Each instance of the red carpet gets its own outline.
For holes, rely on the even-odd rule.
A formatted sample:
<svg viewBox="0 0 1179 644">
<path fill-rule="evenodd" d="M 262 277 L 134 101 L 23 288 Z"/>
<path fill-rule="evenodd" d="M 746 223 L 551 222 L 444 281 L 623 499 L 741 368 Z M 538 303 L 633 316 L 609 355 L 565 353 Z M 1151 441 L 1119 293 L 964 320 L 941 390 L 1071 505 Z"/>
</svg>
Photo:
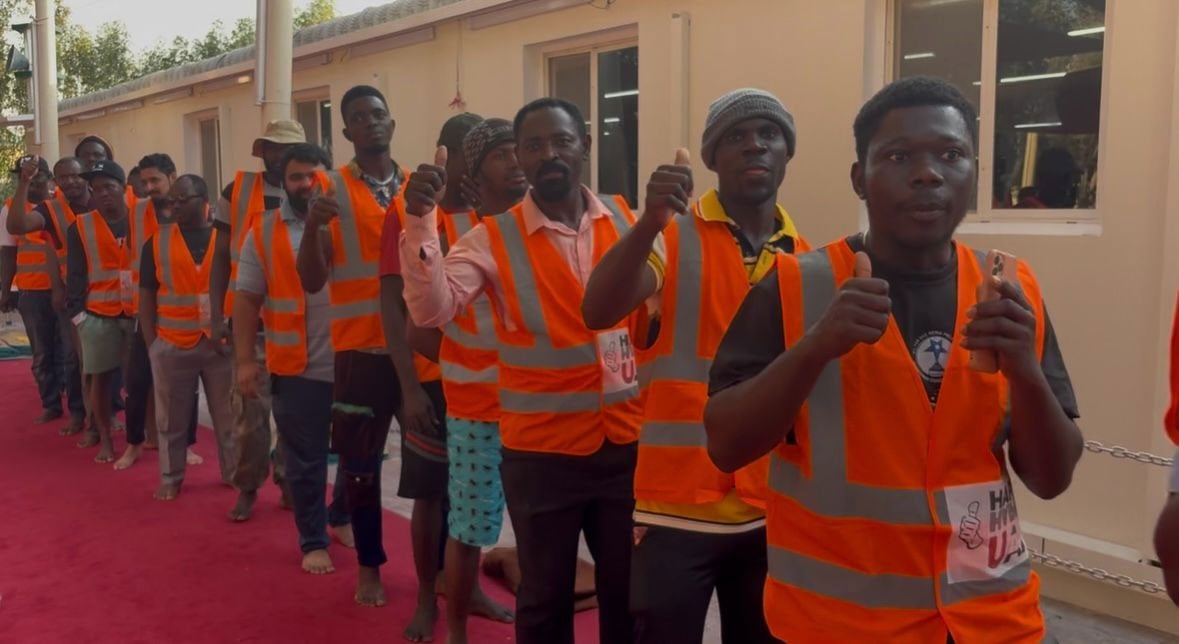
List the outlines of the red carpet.
<svg viewBox="0 0 1179 644">
<path fill-rule="evenodd" d="M 74 448 L 75 438 L 58 437 L 59 423 L 33 427 L 30 421 L 39 411 L 27 360 L 0 362 L 0 574 L 0 642 L 5 644 L 152 643 L 326 643 L 399 642 L 417 597 L 406 520 L 390 512 L 385 518 L 385 545 L 391 561 L 382 571 L 390 605 L 381 609 L 361 608 L 352 601 L 356 568 L 354 552 L 334 543 L 330 550 L 337 572 L 319 578 L 302 573 L 292 514 L 277 508 L 278 490 L 269 484 L 261 494 L 253 519 L 243 524 L 231 524 L 225 516 L 236 495 L 220 484 L 212 436 L 202 431 L 197 447 L 206 463 L 189 468 L 183 493 L 175 503 L 159 503 L 150 497 L 158 482 L 157 458 L 154 451 L 124 473 L 91 461 L 94 451 Z M 472 618 L 472 642 L 513 642 L 513 627 Z M 596 611 L 577 615 L 579 643 L 597 642 Z M 511 597 L 484 578 L 483 584 L 498 599 L 514 606 Z M 445 619 L 439 618 L 435 641 L 445 642 Z M 122 436 L 116 435 L 116 448 L 121 452 Z"/>
</svg>

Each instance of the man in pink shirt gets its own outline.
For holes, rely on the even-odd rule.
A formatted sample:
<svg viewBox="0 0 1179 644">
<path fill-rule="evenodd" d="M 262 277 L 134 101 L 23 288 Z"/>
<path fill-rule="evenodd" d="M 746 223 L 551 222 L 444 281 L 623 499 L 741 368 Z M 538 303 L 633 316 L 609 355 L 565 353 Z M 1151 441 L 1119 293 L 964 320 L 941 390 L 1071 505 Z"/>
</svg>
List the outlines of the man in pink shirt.
<svg viewBox="0 0 1179 644">
<path fill-rule="evenodd" d="M 601 642 L 627 642 L 633 639 L 633 624 L 628 610 L 634 465 L 640 413 L 631 339 L 638 332 L 637 316 L 600 335 L 585 327 L 580 314 L 581 298 L 596 259 L 635 219 L 621 198 L 600 197 L 578 182 L 591 145 L 584 119 L 576 105 L 546 97 L 522 107 L 514 123 L 518 159 L 532 188 L 521 204 L 508 213 L 482 220 L 443 254 L 438 237 L 436 207 L 446 190 L 445 153 L 440 149 L 435 165 L 422 165 L 412 177 L 406 189 L 406 223 L 400 246 L 406 302 L 415 324 L 421 327 L 441 327 L 486 291 L 496 306 L 503 457 L 501 472 L 507 506 L 518 541 L 521 582 L 517 597 L 516 638 L 520 644 L 573 643 L 573 591 L 579 535 L 583 532 L 594 558 Z"/>
</svg>

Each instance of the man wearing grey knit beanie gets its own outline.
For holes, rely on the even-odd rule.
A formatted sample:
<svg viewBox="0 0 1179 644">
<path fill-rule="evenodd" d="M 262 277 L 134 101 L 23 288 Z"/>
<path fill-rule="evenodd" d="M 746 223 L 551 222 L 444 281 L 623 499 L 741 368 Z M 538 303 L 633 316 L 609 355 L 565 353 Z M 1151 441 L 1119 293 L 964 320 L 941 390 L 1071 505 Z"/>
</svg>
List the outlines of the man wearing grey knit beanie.
<svg viewBox="0 0 1179 644">
<path fill-rule="evenodd" d="M 650 362 L 635 484 L 635 548 L 632 560 L 631 605 L 639 644 L 662 642 L 699 642 L 703 639 L 704 613 L 714 591 L 719 595 L 724 642 L 773 642 L 762 611 L 762 588 L 767 571 L 765 518 L 758 501 L 768 473 L 766 460 L 729 475 L 719 471 L 709 458 L 703 420 L 711 361 L 728 324 L 751 288 L 771 269 L 778 254 L 809 250 L 776 196 L 797 143 L 793 116 L 774 95 L 759 89 L 738 89 L 715 100 L 708 110 L 700 150 L 702 163 L 716 174 L 718 187 L 692 200 L 693 183 L 688 151 L 678 150 L 673 165 L 660 166 L 652 175 L 646 191 L 646 209 L 636 224 L 601 260 L 587 285 L 582 311 L 589 328 L 608 328 L 653 298 L 659 302 Z"/>
</svg>

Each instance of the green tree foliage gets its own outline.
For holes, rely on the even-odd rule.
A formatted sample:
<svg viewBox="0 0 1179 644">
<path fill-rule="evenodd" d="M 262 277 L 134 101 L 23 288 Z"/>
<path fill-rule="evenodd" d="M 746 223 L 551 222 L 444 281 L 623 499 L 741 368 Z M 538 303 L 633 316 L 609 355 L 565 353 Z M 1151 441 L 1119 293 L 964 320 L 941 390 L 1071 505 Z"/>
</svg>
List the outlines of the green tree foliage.
<svg viewBox="0 0 1179 644">
<path fill-rule="evenodd" d="M 155 72 L 214 57 L 255 42 L 255 21 L 252 17 L 238 19 L 229 29 L 222 20 L 215 21 L 205 36 L 190 40 L 179 35 L 166 42 L 162 41 L 139 53 L 132 52 L 127 26 L 118 21 L 104 23 L 93 32 L 71 21 L 71 9 L 59 1 L 56 6 L 55 23 L 57 34 L 58 89 L 61 100 L 102 90 Z M 28 82 L 6 73 L 0 75 L 0 113 L 8 115 L 30 112 Z M 335 0 L 311 0 L 294 16 L 294 28 L 300 29 L 336 18 Z M 0 128 L 0 167 L 9 167 L 24 151 L 24 127 Z M 11 25 L 14 19 L 32 16 L 32 0 L 0 0 L 0 25 Z M 11 191 L 10 178 L 3 173 L 0 180 L 0 196 L 5 196 Z"/>
</svg>

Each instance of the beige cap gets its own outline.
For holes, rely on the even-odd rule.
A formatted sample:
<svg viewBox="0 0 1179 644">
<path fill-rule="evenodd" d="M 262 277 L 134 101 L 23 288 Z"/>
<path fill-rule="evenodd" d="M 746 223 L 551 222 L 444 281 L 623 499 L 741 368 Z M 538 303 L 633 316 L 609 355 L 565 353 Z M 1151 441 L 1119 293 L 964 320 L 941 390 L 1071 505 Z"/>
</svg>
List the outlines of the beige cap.
<svg viewBox="0 0 1179 644">
<path fill-rule="evenodd" d="M 267 124 L 264 134 L 253 142 L 252 156 L 262 158 L 262 148 L 265 141 L 281 145 L 297 144 L 306 142 L 305 130 L 299 122 L 292 120 L 273 120 Z"/>
</svg>

